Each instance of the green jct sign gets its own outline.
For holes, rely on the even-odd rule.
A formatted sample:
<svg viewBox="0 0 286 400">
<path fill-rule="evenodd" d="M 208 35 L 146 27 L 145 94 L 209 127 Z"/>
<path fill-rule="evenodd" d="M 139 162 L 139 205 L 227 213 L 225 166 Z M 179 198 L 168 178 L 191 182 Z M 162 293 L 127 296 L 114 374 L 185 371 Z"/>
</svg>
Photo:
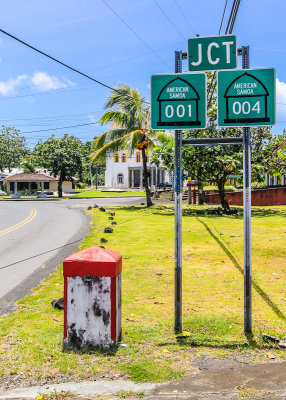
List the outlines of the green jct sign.
<svg viewBox="0 0 286 400">
<path fill-rule="evenodd" d="M 206 71 L 213 70 L 232 69 L 237 67 L 237 54 L 236 35 L 226 35 L 224 36 L 196 37 L 188 39 L 188 63 L 189 71 Z"/>
<path fill-rule="evenodd" d="M 218 122 L 219 126 L 246 126 L 275 125 L 275 68 L 266 68 L 264 69 L 257 69 L 226 71 L 218 71 Z"/>
<path fill-rule="evenodd" d="M 170 129 L 205 128 L 206 124 L 206 75 L 203 73 L 199 74 L 177 74 L 151 75 L 151 126 L 153 130 L 164 129 Z"/>
</svg>

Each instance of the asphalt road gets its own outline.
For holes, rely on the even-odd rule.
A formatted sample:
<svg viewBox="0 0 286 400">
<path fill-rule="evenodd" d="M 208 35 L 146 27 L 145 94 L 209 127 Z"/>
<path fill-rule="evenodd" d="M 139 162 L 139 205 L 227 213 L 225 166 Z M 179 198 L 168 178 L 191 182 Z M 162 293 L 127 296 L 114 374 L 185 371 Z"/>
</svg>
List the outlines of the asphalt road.
<svg viewBox="0 0 286 400">
<path fill-rule="evenodd" d="M 84 210 L 90 205 L 96 204 L 106 206 L 130 204 L 140 204 L 145 200 L 141 198 L 124 198 L 114 199 L 102 198 L 100 199 L 79 199 L 51 201 L 0 201 L 0 316 L 12 310 L 16 301 L 29 293 L 31 289 L 39 284 L 41 280 L 48 276 L 64 259 L 79 247 L 81 241 L 89 231 L 90 221 Z"/>
</svg>

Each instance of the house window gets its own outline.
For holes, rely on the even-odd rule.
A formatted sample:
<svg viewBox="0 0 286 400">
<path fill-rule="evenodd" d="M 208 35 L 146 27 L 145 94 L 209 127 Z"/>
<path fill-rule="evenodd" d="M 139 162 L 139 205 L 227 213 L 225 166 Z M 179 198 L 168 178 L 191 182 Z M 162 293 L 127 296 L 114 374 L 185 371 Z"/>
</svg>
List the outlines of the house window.
<svg viewBox="0 0 286 400">
<path fill-rule="evenodd" d="M 119 162 L 119 155 L 120 154 L 116 153 L 114 155 L 114 162 L 117 163 Z"/>
<path fill-rule="evenodd" d="M 117 178 L 118 182 L 118 184 L 124 183 L 123 182 L 123 174 L 118 174 Z"/>
<path fill-rule="evenodd" d="M 126 154 L 124 152 L 121 156 L 121 159 L 122 163 L 125 163 L 127 158 Z"/>
<path fill-rule="evenodd" d="M 139 163 L 141 162 L 141 156 L 140 152 L 137 152 L 136 155 L 136 162 Z"/>
<path fill-rule="evenodd" d="M 49 188 L 49 182 L 44 182 L 44 190 L 49 190 L 50 186 Z"/>
</svg>

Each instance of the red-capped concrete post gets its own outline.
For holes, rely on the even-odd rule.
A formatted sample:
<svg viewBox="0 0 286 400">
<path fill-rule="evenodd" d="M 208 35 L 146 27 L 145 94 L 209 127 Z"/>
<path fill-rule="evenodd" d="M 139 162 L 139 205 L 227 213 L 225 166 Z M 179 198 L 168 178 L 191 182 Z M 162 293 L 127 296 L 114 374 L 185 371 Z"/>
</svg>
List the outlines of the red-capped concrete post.
<svg viewBox="0 0 286 400">
<path fill-rule="evenodd" d="M 63 345 L 65 349 L 76 350 L 76 349 L 93 348 L 107 349 L 115 346 L 121 338 L 121 284 L 122 256 L 115 252 L 98 247 L 91 247 L 74 254 L 65 259 L 63 263 L 64 287 L 64 330 Z"/>
</svg>

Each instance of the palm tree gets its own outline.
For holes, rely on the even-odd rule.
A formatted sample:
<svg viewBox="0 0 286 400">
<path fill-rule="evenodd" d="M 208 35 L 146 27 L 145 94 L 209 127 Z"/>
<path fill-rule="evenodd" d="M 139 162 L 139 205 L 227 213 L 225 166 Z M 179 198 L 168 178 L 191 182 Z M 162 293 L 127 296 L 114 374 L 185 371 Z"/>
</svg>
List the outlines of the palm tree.
<svg viewBox="0 0 286 400">
<path fill-rule="evenodd" d="M 155 146 L 154 140 L 166 142 L 171 139 L 172 135 L 164 132 L 156 132 L 150 129 L 150 108 L 145 98 L 141 96 L 137 89 L 133 89 L 124 84 L 119 86 L 111 92 L 105 104 L 106 111 L 100 119 L 101 124 L 110 123 L 112 129 L 108 130 L 94 140 L 92 144 L 92 152 L 90 156 L 93 161 L 101 161 L 106 158 L 107 151 L 117 151 L 123 149 L 127 151 L 130 155 L 137 149 L 141 151 L 143 168 L 143 182 L 146 194 L 147 207 L 152 206 L 152 202 L 148 180 L 147 161 L 146 150 Z"/>
</svg>

